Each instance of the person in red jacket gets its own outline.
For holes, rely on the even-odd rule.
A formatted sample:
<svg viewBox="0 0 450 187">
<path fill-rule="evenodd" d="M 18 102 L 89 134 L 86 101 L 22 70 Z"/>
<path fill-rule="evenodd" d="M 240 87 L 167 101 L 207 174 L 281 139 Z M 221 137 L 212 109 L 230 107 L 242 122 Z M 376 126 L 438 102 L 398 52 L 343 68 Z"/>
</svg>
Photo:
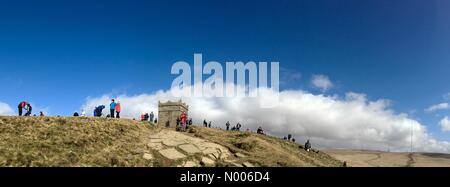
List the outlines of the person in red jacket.
<svg viewBox="0 0 450 187">
<path fill-rule="evenodd" d="M 120 102 L 118 101 L 115 107 L 116 117 L 116 118 L 120 118 L 121 106 Z M 114 116 L 113 117 L 114 119 Z"/>
<path fill-rule="evenodd" d="M 185 131 L 187 122 L 187 116 L 184 111 L 183 113 L 182 111 L 181 117 L 180 115 L 181 123 L 183 131 Z"/>
<path fill-rule="evenodd" d="M 20 102 L 18 106 L 18 110 L 19 116 L 22 116 L 23 110 L 28 104 L 28 102 L 26 101 L 22 101 L 24 102 Z"/>
</svg>

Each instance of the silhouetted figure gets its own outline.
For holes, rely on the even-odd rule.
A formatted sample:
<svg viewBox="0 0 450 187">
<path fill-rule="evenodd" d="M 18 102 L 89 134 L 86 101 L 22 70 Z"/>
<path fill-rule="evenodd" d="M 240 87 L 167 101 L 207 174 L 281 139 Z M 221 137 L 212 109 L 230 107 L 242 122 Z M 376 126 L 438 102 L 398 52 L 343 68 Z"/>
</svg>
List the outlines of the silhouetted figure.
<svg viewBox="0 0 450 187">
<path fill-rule="evenodd" d="M 230 123 L 231 122 L 227 121 L 226 126 L 226 130 L 229 131 Z"/>
<path fill-rule="evenodd" d="M 25 108 L 27 110 L 27 114 L 26 112 L 25 116 L 31 116 L 32 112 L 32 106 L 28 103 Z"/>
<path fill-rule="evenodd" d="M 237 123 L 236 128 L 237 131 L 240 131 L 240 128 L 243 126 L 239 123 Z"/>
<path fill-rule="evenodd" d="M 166 125 L 166 128 L 169 128 L 170 126 L 170 122 L 168 120 L 165 125 Z"/>
<path fill-rule="evenodd" d="M 18 112 L 19 116 L 22 116 L 23 112 L 23 110 L 28 104 L 28 102 L 26 101 L 22 101 L 24 102 L 20 102 L 18 106 Z"/>
<path fill-rule="evenodd" d="M 150 121 L 153 122 L 154 120 L 154 113 L 152 111 L 150 114 Z"/>
<path fill-rule="evenodd" d="M 79 116 L 78 112 L 76 112 L 72 115 L 75 117 L 79 117 Z"/>
<path fill-rule="evenodd" d="M 208 124 L 207 123 L 206 118 L 203 122 L 203 126 L 206 127 L 207 127 Z"/>
<path fill-rule="evenodd" d="M 311 145 L 310 140 L 306 140 L 308 141 L 306 142 L 304 147 L 307 152 L 308 150 L 308 153 L 311 149 Z"/>
<path fill-rule="evenodd" d="M 211 128 L 211 123 L 212 125 L 211 120 L 208 125 L 209 128 Z"/>
<path fill-rule="evenodd" d="M 264 131 L 263 131 L 262 127 L 259 127 L 257 130 L 257 134 L 261 134 L 264 135 Z"/>
<path fill-rule="evenodd" d="M 290 134 L 288 134 L 288 140 L 290 141 L 292 137 L 292 135 Z"/>
</svg>

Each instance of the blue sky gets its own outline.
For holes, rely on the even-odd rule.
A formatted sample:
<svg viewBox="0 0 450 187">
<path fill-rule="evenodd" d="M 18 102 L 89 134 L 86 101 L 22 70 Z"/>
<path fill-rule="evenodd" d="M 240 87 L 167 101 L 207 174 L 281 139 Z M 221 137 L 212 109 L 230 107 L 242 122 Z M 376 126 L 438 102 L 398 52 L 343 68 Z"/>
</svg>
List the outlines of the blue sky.
<svg viewBox="0 0 450 187">
<path fill-rule="evenodd" d="M 50 115 L 69 115 L 79 108 L 89 96 L 96 97 L 107 93 L 132 95 L 169 89 L 174 76 L 169 73 L 173 62 L 181 60 L 193 63 L 193 53 L 202 53 L 205 61 L 280 61 L 281 77 L 285 79 L 294 78 L 281 85 L 282 90 L 293 89 L 305 90 L 315 94 L 321 94 L 321 90 L 314 88 L 310 82 L 313 75 L 326 75 L 335 85 L 324 94 L 341 96 L 350 91 L 365 94 L 370 100 L 387 99 L 392 102 L 391 108 L 398 113 L 406 113 L 426 126 L 435 137 L 441 140 L 450 140 L 447 133 L 441 132 L 438 122 L 445 116 L 450 115 L 448 109 L 428 113 L 423 110 L 435 104 L 449 102 L 444 97 L 450 90 L 450 2 L 434 0 L 365 1 L 353 0 L 337 1 L 329 0 L 233 1 L 170 0 L 158 1 L 48 1 L 0 1 L 0 80 L 1 88 L 0 101 L 15 107 L 21 100 L 28 100 L 49 111 Z"/>
</svg>

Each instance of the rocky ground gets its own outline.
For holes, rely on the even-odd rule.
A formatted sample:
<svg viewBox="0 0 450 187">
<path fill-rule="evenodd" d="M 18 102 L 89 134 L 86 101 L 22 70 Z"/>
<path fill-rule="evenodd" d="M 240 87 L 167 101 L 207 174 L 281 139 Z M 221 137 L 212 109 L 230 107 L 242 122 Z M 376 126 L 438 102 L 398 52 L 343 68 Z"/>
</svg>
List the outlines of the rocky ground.
<svg viewBox="0 0 450 187">
<path fill-rule="evenodd" d="M 149 136 L 147 147 L 156 152 L 167 159 L 174 160 L 182 160 L 178 166 L 186 167 L 209 166 L 216 166 L 218 161 L 225 162 L 238 167 L 252 167 L 253 165 L 247 162 L 241 163 L 237 163 L 236 157 L 246 157 L 242 154 L 234 154 L 230 152 L 228 148 L 213 142 L 206 140 L 186 135 L 182 133 L 167 129 L 163 129 L 159 132 Z M 148 160 L 153 158 L 152 154 L 149 151 L 145 156 Z"/>
</svg>

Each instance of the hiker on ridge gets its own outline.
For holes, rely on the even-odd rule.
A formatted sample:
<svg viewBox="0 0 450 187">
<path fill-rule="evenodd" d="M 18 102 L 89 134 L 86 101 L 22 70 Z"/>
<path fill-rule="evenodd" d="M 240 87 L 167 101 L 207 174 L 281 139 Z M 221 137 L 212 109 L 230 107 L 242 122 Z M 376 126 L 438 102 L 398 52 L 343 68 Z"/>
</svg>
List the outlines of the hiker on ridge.
<svg viewBox="0 0 450 187">
<path fill-rule="evenodd" d="M 27 114 L 26 112 L 25 116 L 31 116 L 32 112 L 32 106 L 28 103 L 25 107 L 25 109 L 27 110 Z"/>
<path fill-rule="evenodd" d="M 117 104 L 116 103 L 114 99 L 110 100 L 112 101 L 110 105 L 110 117 L 112 117 L 112 119 L 115 115 L 115 108 Z"/>
<path fill-rule="evenodd" d="M 306 142 L 304 147 L 307 152 L 309 152 L 311 149 L 311 144 L 309 139 L 308 138 L 307 142 Z"/>
<path fill-rule="evenodd" d="M 105 110 L 105 106 L 103 105 L 101 105 L 97 107 L 94 109 L 94 116 L 97 117 L 101 117 L 102 116 L 102 112 L 104 108 Z"/>
<path fill-rule="evenodd" d="M 264 135 L 264 131 L 263 131 L 262 127 L 259 127 L 257 130 L 257 134 L 259 134 Z"/>
<path fill-rule="evenodd" d="M 208 125 L 209 128 L 211 128 L 211 123 L 212 125 L 211 120 Z"/>
<path fill-rule="evenodd" d="M 121 106 L 120 102 L 118 101 L 115 107 L 116 114 L 116 118 L 120 118 Z M 112 116 L 113 118 L 115 117 L 113 116 Z"/>
<path fill-rule="evenodd" d="M 229 131 L 230 123 L 231 122 L 227 121 L 226 126 L 226 130 Z"/>
<path fill-rule="evenodd" d="M 204 127 L 207 127 L 208 124 L 207 123 L 206 118 L 203 122 Z"/>
<path fill-rule="evenodd" d="M 154 115 L 153 110 L 150 114 L 150 122 L 153 122 L 154 120 Z"/>
<path fill-rule="evenodd" d="M 43 112 L 41 110 L 40 112 L 40 117 L 44 117 L 45 116 Z"/>
<path fill-rule="evenodd" d="M 23 110 L 26 106 L 28 103 L 27 101 L 22 101 L 24 102 L 20 102 L 18 106 L 18 110 L 19 116 L 22 116 Z"/>
<path fill-rule="evenodd" d="M 239 123 L 237 123 L 236 128 L 237 131 L 240 131 L 240 128 L 243 126 Z"/>
</svg>

